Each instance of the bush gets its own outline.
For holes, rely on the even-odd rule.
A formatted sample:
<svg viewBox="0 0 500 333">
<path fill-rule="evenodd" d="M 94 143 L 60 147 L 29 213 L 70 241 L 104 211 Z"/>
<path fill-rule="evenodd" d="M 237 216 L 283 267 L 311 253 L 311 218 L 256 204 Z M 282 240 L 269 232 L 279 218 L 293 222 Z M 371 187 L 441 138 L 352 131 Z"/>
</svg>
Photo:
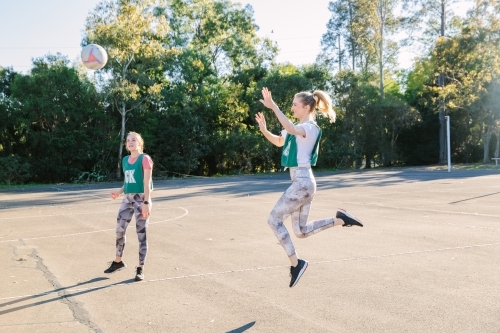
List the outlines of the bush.
<svg viewBox="0 0 500 333">
<path fill-rule="evenodd" d="M 14 155 L 4 157 L 0 157 L 0 183 L 9 185 L 14 184 L 22 184 L 30 178 L 30 165 L 26 162 L 23 161 L 21 157 Z"/>
</svg>

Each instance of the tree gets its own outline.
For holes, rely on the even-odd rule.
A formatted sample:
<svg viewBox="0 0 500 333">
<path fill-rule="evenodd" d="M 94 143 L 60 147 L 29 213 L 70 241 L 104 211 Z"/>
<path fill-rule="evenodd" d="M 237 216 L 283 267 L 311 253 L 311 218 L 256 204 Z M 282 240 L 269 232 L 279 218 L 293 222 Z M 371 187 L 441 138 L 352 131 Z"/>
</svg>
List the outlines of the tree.
<svg viewBox="0 0 500 333">
<path fill-rule="evenodd" d="M 500 6 L 497 2 L 488 0 L 477 1 L 476 5 L 470 12 L 459 35 L 439 40 L 433 53 L 436 63 L 436 70 L 443 74 L 447 85 L 436 90 L 440 98 L 446 101 L 445 107 L 451 113 L 464 116 L 464 119 L 458 119 L 458 125 L 464 128 L 469 137 L 469 143 L 463 147 L 464 153 L 470 156 L 471 149 L 482 141 L 483 145 L 483 161 L 488 163 L 490 150 L 489 145 L 491 135 L 496 129 L 500 115 L 499 110 L 495 109 L 497 101 L 493 94 L 496 90 L 500 73 L 500 51 L 499 47 L 500 35 Z M 457 123 L 456 117 L 453 122 Z"/>
<path fill-rule="evenodd" d="M 108 64 L 100 71 L 102 78 L 101 82 L 107 95 L 107 99 L 111 106 L 118 111 L 121 116 L 120 140 L 116 173 L 117 178 L 121 178 L 121 163 L 127 118 L 131 112 L 145 106 L 147 102 L 159 97 L 163 86 L 166 81 L 164 64 L 171 55 L 175 54 L 175 50 L 167 47 L 167 34 L 169 27 L 164 16 L 158 11 L 159 7 L 165 6 L 165 0 L 110 0 L 99 3 L 93 12 L 89 15 L 85 24 L 85 35 L 82 44 L 95 43 L 104 47 L 108 54 Z"/>
<path fill-rule="evenodd" d="M 375 1 L 363 0 L 337 0 L 329 3 L 329 9 L 333 14 L 327 25 L 327 32 L 323 35 L 322 42 L 324 52 L 332 49 L 337 49 L 339 53 L 339 64 L 343 63 L 342 59 L 347 53 L 351 59 L 351 70 L 358 69 L 365 73 L 376 69 L 379 77 L 379 96 L 384 99 L 384 76 L 388 65 L 394 65 L 399 50 L 408 43 L 409 38 L 404 38 L 397 42 L 394 37 L 404 29 L 408 34 L 413 29 L 414 21 L 408 17 L 396 14 L 398 6 L 402 5 L 402 0 L 379 0 Z M 337 42 L 339 36 L 343 37 L 347 49 L 341 50 L 340 42 Z"/>
<path fill-rule="evenodd" d="M 413 7 L 414 18 L 421 23 L 423 34 L 421 40 L 425 50 L 431 49 L 435 44 L 438 36 L 442 39 L 456 31 L 457 23 L 457 18 L 453 16 L 452 5 L 458 2 L 458 0 L 409 0 L 406 4 Z M 439 99 L 439 112 L 438 116 L 439 124 L 439 163 L 445 164 L 447 160 L 446 153 L 445 113 L 445 103 L 443 99 Z M 438 77 L 438 87 L 444 87 L 445 83 L 445 78 L 442 72 Z M 451 29 L 451 33 L 447 32 Z"/>
<path fill-rule="evenodd" d="M 170 82 L 163 91 L 162 111 L 169 115 L 162 116 L 164 120 L 177 117 L 185 117 L 181 127 L 188 133 L 198 133 L 191 142 L 163 149 L 161 158 L 167 160 L 169 155 L 184 149 L 184 160 L 178 152 L 174 154 L 177 166 L 182 168 L 173 171 L 187 173 L 197 169 L 200 174 L 224 173 L 235 168 L 243 168 L 232 163 L 233 155 L 225 153 L 232 147 L 235 140 L 234 132 L 240 133 L 242 138 L 248 138 L 248 128 L 254 121 L 249 114 L 250 104 L 255 98 L 255 82 L 261 79 L 266 73 L 265 67 L 271 62 L 276 53 L 276 49 L 270 41 L 257 36 L 257 27 L 253 20 L 253 11 L 250 6 L 244 7 L 225 0 L 212 1 L 200 0 L 173 0 L 161 10 L 171 29 L 168 33 L 168 46 L 175 49 L 179 52 L 166 63 L 166 74 Z M 174 138 L 171 142 L 179 142 Z"/>
<path fill-rule="evenodd" d="M 14 142 L 13 138 L 16 134 L 15 124 L 16 120 L 12 112 L 15 102 L 13 98 L 11 98 L 11 87 L 17 74 L 12 68 L 5 68 L 0 67 L 0 119 L 2 119 L 0 126 L 0 156 L 7 156 L 12 154 Z"/>
<path fill-rule="evenodd" d="M 106 115 L 93 85 L 88 81 L 81 81 L 76 70 L 67 66 L 69 62 L 66 58 L 59 55 L 48 55 L 43 58 L 35 59 L 30 74 L 16 76 L 10 87 L 12 103 L 8 110 L 11 115 L 9 123 L 11 145 L 9 153 L 20 157 L 19 164 L 30 163 L 30 181 L 43 182 L 54 182 L 69 181 L 78 177 L 80 173 L 94 168 L 105 160 L 109 129 Z M 104 168 L 97 172 L 103 172 Z"/>
<path fill-rule="evenodd" d="M 436 94 L 427 87 L 435 85 L 435 78 L 434 74 L 435 64 L 431 58 L 421 58 L 415 64 L 410 72 L 406 76 L 405 89 L 405 99 L 410 106 L 416 109 L 419 114 L 418 120 L 410 127 L 403 129 L 398 142 L 398 150 L 402 163 L 409 165 L 426 165 L 435 164 L 439 157 L 439 144 L 435 141 L 436 135 L 439 131 L 439 123 L 435 121 L 436 110 L 434 101 Z"/>
</svg>

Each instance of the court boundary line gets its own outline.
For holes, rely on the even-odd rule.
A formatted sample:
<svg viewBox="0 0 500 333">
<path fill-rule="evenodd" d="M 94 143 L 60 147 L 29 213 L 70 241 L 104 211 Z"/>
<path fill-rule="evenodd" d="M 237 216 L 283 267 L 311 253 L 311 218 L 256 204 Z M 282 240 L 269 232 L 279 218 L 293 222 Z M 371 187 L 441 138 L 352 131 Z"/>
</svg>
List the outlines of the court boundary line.
<svg viewBox="0 0 500 333">
<path fill-rule="evenodd" d="M 377 208 L 384 208 L 402 210 L 422 211 L 427 212 L 438 213 L 443 214 L 466 215 L 476 216 L 491 217 L 500 218 L 500 215 L 486 214 L 476 213 L 458 212 L 450 211 L 442 210 L 444 211 L 432 209 L 420 208 L 403 207 L 384 205 L 368 203 L 364 203 L 347 201 L 342 201 L 342 203 L 355 205 L 358 206 L 365 206 Z M 325 199 L 317 199 L 316 202 L 320 201 L 325 202 L 330 202 Z"/>
<path fill-rule="evenodd" d="M 186 279 L 235 273 L 239 273 L 255 271 L 269 270 L 279 268 L 289 268 L 289 266 L 280 265 L 276 266 L 260 267 L 253 268 L 229 270 L 225 271 L 213 272 L 178 276 L 147 280 L 139 282 L 125 282 L 113 283 L 109 285 L 83 288 L 67 289 L 64 293 L 73 292 L 71 293 L 109 288 L 114 287 L 134 285 L 139 285 L 143 283 L 150 283 L 166 281 Z M 500 242 L 495 243 L 490 243 L 469 245 L 454 247 L 446 247 L 433 249 L 399 252 L 388 254 L 355 257 L 318 261 L 312 261 L 308 264 L 316 265 L 332 263 L 336 263 L 359 260 L 376 259 L 400 256 L 438 252 L 470 249 L 484 247 L 500 246 Z M 20 298 L 37 297 L 45 296 L 53 294 L 57 294 L 61 291 L 51 291 L 42 293 L 17 296 L 13 296 L 0 298 L 0 300 L 8 300 Z M 4 305 L 0 304 L 0 308 Z"/>
<path fill-rule="evenodd" d="M 34 240 L 50 238 L 73 236 L 102 232 L 111 231 L 116 230 L 113 228 L 105 229 L 83 232 L 38 237 L 26 238 L 22 238 L 11 240 L 0 240 L 0 243 L 15 242 L 21 240 Z M 446 223 L 431 221 L 427 221 L 420 219 L 411 219 L 398 217 L 397 219 L 412 221 L 438 224 L 442 224 L 475 229 L 500 230 L 500 229 L 487 227 L 455 224 L 447 222 Z M 178 206 L 177 208 L 183 209 L 186 212 L 182 215 L 174 218 L 148 223 L 152 225 L 178 219 L 188 215 L 188 209 Z M 84 215 L 85 214 L 94 214 L 95 212 L 90 213 L 84 213 L 56 214 L 44 215 L 41 217 L 59 216 Z M 491 217 L 500 217 L 499 215 L 495 215 L 458 212 L 455 214 L 464 215 L 482 216 Z M 411 209 L 413 210 L 434 212 L 443 213 L 447 213 L 447 211 L 442 211 L 423 209 Z M 398 207 L 376 205 L 368 204 L 363 205 L 374 207 L 381 207 L 393 209 Z M 30 216 L 26 217 L 6 218 L 0 218 L 2 220 L 20 219 L 34 217 L 39 217 L 41 216 Z M 204 206 L 190 206 L 190 208 L 210 207 L 214 207 L 214 205 L 208 205 Z M 371 215 L 384 218 L 393 218 L 389 216 L 377 215 Z M 316 210 L 324 211 L 329 210 L 323 208 L 315 207 Z M 227 204 L 222 205 L 215 205 L 216 207 L 227 206 Z M 105 213 L 112 213 L 115 211 L 102 211 Z M 361 205 L 362 204 L 347 202 L 345 203 Z M 233 206 L 240 205 L 239 204 L 229 204 Z M 156 208 L 159 209 L 172 209 L 170 208 Z M 326 202 L 320 199 L 318 201 Z M 263 201 L 267 203 L 271 201 Z"/>
<path fill-rule="evenodd" d="M 117 228 L 113 228 L 109 229 L 105 229 L 89 231 L 76 233 L 46 236 L 27 238 L 21 238 L 10 240 L 4 240 L 0 241 L 0 243 L 15 242 L 20 241 L 45 239 L 50 238 L 73 236 L 89 234 L 103 232 L 111 231 L 115 231 L 116 229 Z M 189 212 L 186 208 L 182 207 L 175 207 L 181 209 L 185 211 L 182 215 L 172 218 L 154 222 L 150 222 L 149 225 L 152 225 L 170 221 L 176 220 L 186 216 L 190 213 Z"/>
</svg>

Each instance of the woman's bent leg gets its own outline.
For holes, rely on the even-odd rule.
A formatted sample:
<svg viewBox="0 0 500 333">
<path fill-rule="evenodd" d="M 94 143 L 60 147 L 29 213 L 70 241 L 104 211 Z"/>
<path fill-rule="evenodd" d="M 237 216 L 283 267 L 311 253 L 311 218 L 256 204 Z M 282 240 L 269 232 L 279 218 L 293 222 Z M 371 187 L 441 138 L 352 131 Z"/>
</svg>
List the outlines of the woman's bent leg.
<svg viewBox="0 0 500 333">
<path fill-rule="evenodd" d="M 315 183 L 313 183 L 309 177 L 303 177 L 304 171 L 299 171 L 302 169 L 297 169 L 297 171 L 293 170 L 291 174 L 293 181 L 291 185 L 280 198 L 269 215 L 268 223 L 282 246 L 289 257 L 296 255 L 295 249 L 291 240 L 290 235 L 283 223 L 286 218 L 294 212 L 299 210 L 304 203 L 311 200 L 315 192 Z"/>
</svg>

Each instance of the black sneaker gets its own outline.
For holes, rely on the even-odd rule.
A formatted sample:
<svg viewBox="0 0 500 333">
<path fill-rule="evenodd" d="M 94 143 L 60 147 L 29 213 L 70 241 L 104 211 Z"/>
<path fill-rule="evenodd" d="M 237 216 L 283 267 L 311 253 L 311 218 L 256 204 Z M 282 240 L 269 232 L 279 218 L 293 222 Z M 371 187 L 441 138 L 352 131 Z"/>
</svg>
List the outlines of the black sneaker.
<svg viewBox="0 0 500 333">
<path fill-rule="evenodd" d="M 339 218 L 343 220 L 344 222 L 344 227 L 350 227 L 354 225 L 358 226 L 363 227 L 363 225 L 360 220 L 353 216 L 343 209 L 339 208 L 336 215 L 336 218 Z"/>
<path fill-rule="evenodd" d="M 291 266 L 290 269 L 290 275 L 291 279 L 289 287 L 291 288 L 292 287 L 296 285 L 308 266 L 308 262 L 304 260 L 300 259 L 299 258 L 297 266 Z"/>
<path fill-rule="evenodd" d="M 136 272 L 135 281 L 140 281 L 144 280 L 144 274 L 143 267 L 136 267 Z"/>
<path fill-rule="evenodd" d="M 112 262 L 109 267 L 109 268 L 104 271 L 104 273 L 110 274 L 108 273 L 113 273 L 116 271 L 121 270 L 127 267 L 125 263 L 123 261 L 119 262 L 112 261 Z"/>
</svg>

